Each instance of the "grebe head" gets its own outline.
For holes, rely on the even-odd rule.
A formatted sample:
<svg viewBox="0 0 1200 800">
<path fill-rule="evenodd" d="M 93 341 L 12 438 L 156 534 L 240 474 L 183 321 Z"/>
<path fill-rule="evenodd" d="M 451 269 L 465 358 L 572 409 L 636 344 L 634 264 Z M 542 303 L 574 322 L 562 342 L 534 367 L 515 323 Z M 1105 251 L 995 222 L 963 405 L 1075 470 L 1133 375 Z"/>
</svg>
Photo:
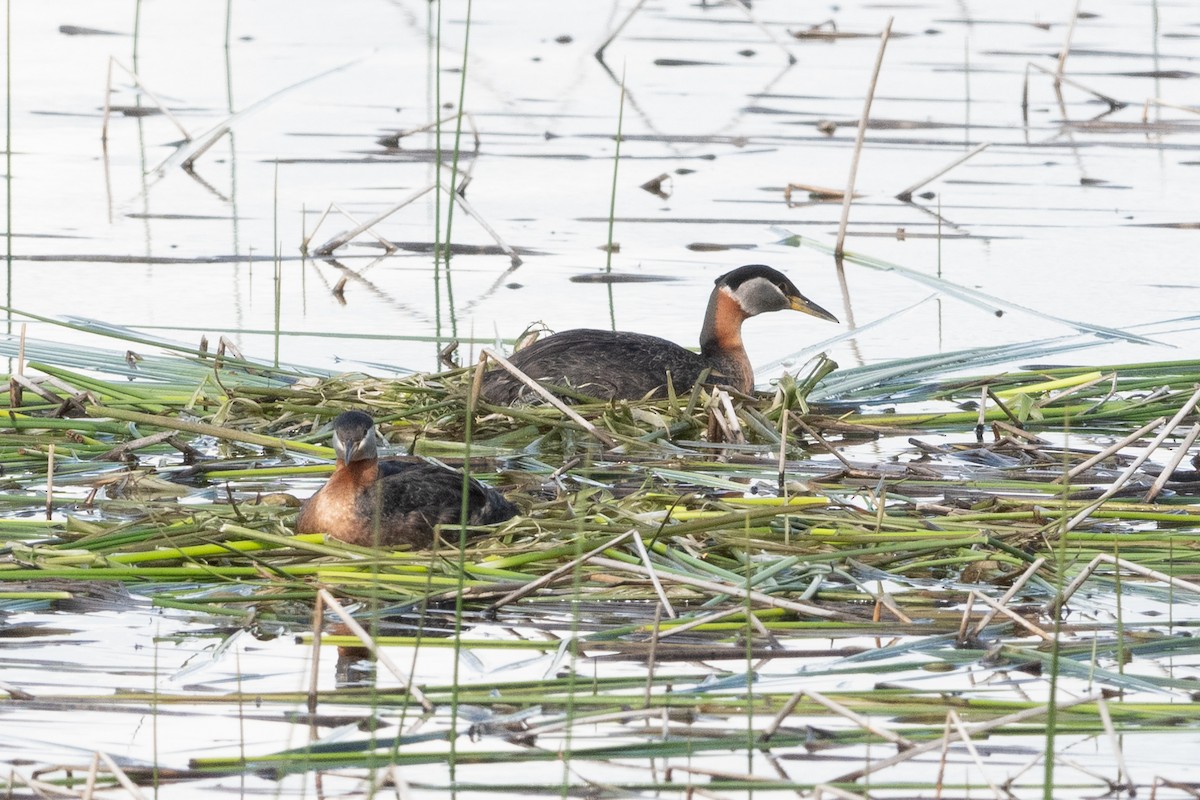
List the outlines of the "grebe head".
<svg viewBox="0 0 1200 800">
<path fill-rule="evenodd" d="M 360 411 L 348 411 L 342 413 L 334 420 L 333 437 L 333 446 L 339 459 L 347 464 L 357 460 L 373 460 L 377 458 L 377 445 L 374 422 L 370 416 Z"/>
<path fill-rule="evenodd" d="M 765 265 L 745 265 L 721 276 L 715 280 L 718 290 L 726 292 L 737 302 L 748 317 L 767 312 L 789 309 L 803 312 L 827 321 L 838 322 L 835 316 L 801 294 L 797 287 L 781 272 Z"/>
</svg>

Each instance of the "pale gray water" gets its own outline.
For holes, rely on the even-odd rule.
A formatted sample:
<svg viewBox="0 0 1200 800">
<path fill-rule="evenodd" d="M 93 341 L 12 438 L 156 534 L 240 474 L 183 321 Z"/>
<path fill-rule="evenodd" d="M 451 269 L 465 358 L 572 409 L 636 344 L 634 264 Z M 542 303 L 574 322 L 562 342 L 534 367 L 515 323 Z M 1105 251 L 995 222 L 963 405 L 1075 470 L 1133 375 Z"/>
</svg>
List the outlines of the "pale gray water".
<svg viewBox="0 0 1200 800">
<path fill-rule="evenodd" d="M 426 3 L 233 3 L 229 56 L 224 48 L 225 3 L 142 3 L 137 71 L 195 136 L 280 89 L 348 62 L 353 65 L 297 88 L 234 123 L 232 133 L 196 162 L 197 181 L 176 167 L 154 174 L 181 135 L 164 116 L 112 118 L 107 161 L 98 136 L 107 58 L 133 64 L 132 6 L 92 1 L 16 3 L 13 24 L 13 251 L 11 306 L 38 314 L 90 316 L 191 343 L 226 332 L 252 356 L 272 358 L 275 310 L 273 251 L 281 253 L 279 319 L 282 360 L 334 367 L 433 368 L 436 344 L 405 341 L 313 338 L 311 332 L 510 339 L 537 319 L 554 328 L 618 325 L 694 344 L 711 278 L 740 263 L 762 261 L 781 267 L 814 299 L 859 326 L 906 308 L 932 293 L 914 282 L 849 265 L 844 296 L 828 255 L 778 246 L 778 225 L 832 244 L 841 204 L 785 204 L 782 187 L 791 182 L 843 188 L 877 39 L 795 40 L 787 34 L 834 17 L 841 32 L 877 33 L 890 13 L 897 16 L 871 116 L 883 126 L 868 131 L 847 247 L 1065 318 L 1118 327 L 1194 314 L 1200 292 L 1191 262 L 1196 230 L 1160 226 L 1198 224 L 1192 180 L 1199 165 L 1200 115 L 1151 107 L 1152 128 L 1140 124 L 1145 99 L 1193 102 L 1197 9 L 1188 3 L 1157 4 L 1158 35 L 1149 4 L 1108 5 L 1077 26 L 1067 75 L 1130 104 L 1117 112 L 1069 85 L 1060 110 L 1048 75 L 1030 76 L 1030 126 L 1022 126 L 1020 102 L 1027 62 L 1054 68 L 1068 10 L 1031 3 L 809 9 L 778 2 L 756 3 L 755 13 L 798 60 L 795 65 L 734 7 L 653 2 L 638 14 L 606 52 L 606 64 L 627 83 L 612 265 L 617 275 L 665 275 L 677 282 L 617 284 L 571 283 L 569 277 L 603 271 L 620 85 L 591 53 L 629 6 L 598 3 L 477 4 L 471 29 L 466 104 L 482 140 L 467 198 L 507 242 L 531 252 L 514 272 L 504 254 L 456 256 L 449 280 L 427 254 L 403 251 L 372 264 L 380 249 L 367 234 L 336 254 L 352 275 L 342 304 L 328 291 L 343 273 L 323 261 L 300 259 L 299 241 L 331 202 L 365 219 L 431 182 L 432 135 L 417 133 L 389 151 L 376 138 L 429 123 L 436 101 Z M 828 349 L 844 365 L 1064 334 L 1070 328 L 1015 311 L 998 320 L 960 301 L 942 297 Z M 849 329 L 794 315 L 776 315 L 749 323 L 746 338 L 754 362 L 763 365 Z M 1072 357 L 1083 361 L 1145 360 L 1193 356 L 1200 335 L 1192 330 L 1157 337 L 1182 350 L 1118 344 Z M 434 239 L 432 194 L 377 226 L 389 240 L 427 245 Z M 441 100 L 458 101 L 464 6 L 445 9 Z M 891 197 L 984 141 L 993 147 L 924 188 L 937 196 L 908 205 Z M 491 244 L 481 227 L 459 211 L 452 222 L 455 243 Z M 673 176 L 666 201 L 638 187 L 663 172 Z M 117 69 L 114 105 L 138 104 L 127 77 Z M 117 36 L 59 34 L 62 24 L 114 31 Z M 317 244 L 348 226 L 334 214 L 319 230 Z M 70 335 L 34 324 L 30 335 L 61 340 Z M 839 124 L 832 137 L 816 130 L 821 119 Z M 703 243 L 739 248 L 714 252 L 689 250 Z M 1138 77 L 1156 71 L 1184 77 Z"/>
</svg>

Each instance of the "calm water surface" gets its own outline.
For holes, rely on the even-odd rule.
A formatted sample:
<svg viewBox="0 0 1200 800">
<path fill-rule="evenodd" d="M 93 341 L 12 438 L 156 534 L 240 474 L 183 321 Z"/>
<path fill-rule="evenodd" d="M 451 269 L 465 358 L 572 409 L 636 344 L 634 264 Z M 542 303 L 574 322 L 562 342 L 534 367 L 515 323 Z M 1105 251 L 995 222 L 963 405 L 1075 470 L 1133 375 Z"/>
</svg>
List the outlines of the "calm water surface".
<svg viewBox="0 0 1200 800">
<path fill-rule="evenodd" d="M 932 290 L 905 278 L 848 264 L 843 287 L 829 255 L 781 246 L 781 227 L 832 244 L 841 206 L 783 194 L 788 182 L 843 188 L 878 39 L 792 37 L 831 17 L 842 34 L 874 34 L 895 14 L 861 164 L 847 247 L 1061 318 L 1121 328 L 1195 314 L 1200 288 L 1191 265 L 1198 220 L 1194 193 L 1200 116 L 1154 105 L 1141 125 L 1146 98 L 1191 104 L 1200 20 L 1191 3 L 1110 3 L 1078 22 L 1068 76 L 1129 105 L 1117 111 L 1071 85 L 1058 103 L 1050 77 L 1031 71 L 1027 125 L 1020 108 L 1028 63 L 1054 69 L 1068 11 L 1035 3 L 814 7 L 760 1 L 754 11 L 778 44 L 733 7 L 658 2 L 637 14 L 599 62 L 592 53 L 629 6 L 609 3 L 477 4 L 471 24 L 463 106 L 480 137 L 477 152 L 467 131 L 462 164 L 473 173 L 466 197 L 499 236 L 525 254 L 519 269 L 498 251 L 456 256 L 448 270 L 427 252 L 448 212 L 432 193 L 380 223 L 375 231 L 404 248 L 389 257 L 369 234 L 336 251 L 336 261 L 302 257 L 299 245 L 331 203 L 364 220 L 433 182 L 434 135 L 414 134 L 387 148 L 379 139 L 422 126 L 457 107 L 463 61 L 465 5 L 443 7 L 441 51 L 435 46 L 436 7 L 410 2 L 233 3 L 227 31 L 226 4 L 143 2 L 137 19 L 127 2 L 17 2 L 13 9 L 13 253 L 8 302 L 22 312 L 101 319 L 189 343 L 226 334 L 252 356 L 273 358 L 277 329 L 281 360 L 337 369 L 429 369 L 442 341 L 511 339 L 536 320 L 554 328 L 616 325 L 694 344 L 712 278 L 746 261 L 775 264 L 844 321 L 840 327 L 792 314 L 755 319 L 746 330 L 754 363 L 769 364 L 818 342 L 844 365 L 1067 334 L 1071 326 L 1015 310 L 998 319 L 957 299 L 929 298 Z M 112 117 L 107 152 L 99 139 L 108 58 L 132 68 L 196 138 L 242 111 L 190 175 L 167 161 L 182 135 L 164 115 Z M 1161 346 L 1109 345 L 1072 360 L 1150 360 L 1196 353 L 1195 323 L 1155 337 Z M 674 281 L 609 285 L 570 279 L 604 272 L 622 74 L 626 83 L 611 270 L 619 277 L 666 276 Z M 928 185 L 910 204 L 892 197 L 986 141 L 992 147 Z M 450 233 L 455 244 L 493 245 L 488 233 L 458 209 Z M 123 109 L 152 106 L 118 67 L 110 101 Z M 351 225 L 335 211 L 313 237 L 317 245 Z M 638 187 L 663 173 L 668 175 L 666 199 Z M 35 323 L 29 335 L 60 341 L 73 335 Z M 112 35 L 64 35 L 61 25 L 106 31 Z M 853 328 L 884 318 L 888 321 L 855 336 Z M 330 290 L 345 276 L 343 300 Z M 442 147 L 453 148 L 452 121 Z"/>
</svg>

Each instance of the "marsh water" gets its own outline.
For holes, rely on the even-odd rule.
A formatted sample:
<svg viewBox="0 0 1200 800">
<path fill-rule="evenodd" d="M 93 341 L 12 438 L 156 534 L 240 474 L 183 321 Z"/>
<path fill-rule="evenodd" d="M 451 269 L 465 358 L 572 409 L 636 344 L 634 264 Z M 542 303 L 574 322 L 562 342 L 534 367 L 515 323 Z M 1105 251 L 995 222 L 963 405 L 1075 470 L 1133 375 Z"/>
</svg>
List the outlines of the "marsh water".
<svg viewBox="0 0 1200 800">
<path fill-rule="evenodd" d="M 250 358 L 379 376 L 437 368 L 441 348 L 456 340 L 463 364 L 482 346 L 510 342 L 531 325 L 633 329 L 694 346 L 713 279 L 741 263 L 771 263 L 842 320 L 838 326 L 800 315 L 772 314 L 748 321 L 744 337 L 761 386 L 822 351 L 846 368 L 896 359 L 1071 336 L 1088 346 L 1052 361 L 1103 364 L 1195 357 L 1200 347 L 1197 176 L 1200 172 L 1200 9 L 1192 2 L 1082 3 L 1059 90 L 1052 76 L 1068 33 L 1073 4 L 948 2 L 807 4 L 760 0 L 748 12 L 734 4 L 653 0 L 627 19 L 634 3 L 554 0 L 440 5 L 418 0 L 196 2 L 81 0 L 14 0 L 9 31 L 8 353 L 25 325 L 31 355 L 46 341 L 157 352 L 153 344 L 115 345 L 83 331 L 92 321 L 191 346 L 225 337 Z M 204 621 L 122 604 L 120 611 L 67 614 L 12 606 L 5 615 L 0 682 L 30 692 L 101 694 L 114 688 L 215 693 L 301 690 L 309 654 L 288 636 L 214 648 Z M 195 755 L 280 749 L 301 741 L 308 728 L 277 716 L 236 720 L 182 705 L 160 714 L 117 713 L 88 701 L 67 719 L 29 707 L 0 721 L 0 763 L 84 763 L 98 746 L 124 760 L 181 766 Z M 810 187 L 844 190 L 880 36 L 889 17 L 895 17 L 866 131 L 845 249 L 881 263 L 846 262 L 840 270 L 826 250 L 836 238 L 842 203 L 811 197 Z M 439 182 L 438 155 L 457 162 L 473 217 L 434 188 L 323 258 L 319 245 Z M 471 664 L 472 680 L 543 675 L 554 659 L 492 649 Z M 245 778 L 161 787 L 171 796 L 311 792 L 311 785 Z M 1196 781 L 1177 750 L 1144 739 L 1139 765 Z M 180 126 L 197 142 L 225 131 L 184 170 Z M 420 664 L 418 679 L 446 674 L 450 651 L 436 651 Z M 901 200 L 899 195 L 985 143 L 988 147 Z M 973 301 L 887 264 L 975 291 Z M 360 791 L 357 779 L 330 777 L 323 790 Z M 114 59 L 107 136 L 101 137 L 110 59 Z M 1100 769 L 1107 757 L 1084 744 L 1078 758 Z M 502 783 L 520 782 L 522 766 L 494 770 Z M 1080 334 L 1089 325 L 1141 336 Z M 454 247 L 448 263 L 433 253 L 447 237 Z M 746 769 L 746 758 L 730 756 L 721 768 Z M 626 21 L 599 59 L 595 50 Z"/>
</svg>

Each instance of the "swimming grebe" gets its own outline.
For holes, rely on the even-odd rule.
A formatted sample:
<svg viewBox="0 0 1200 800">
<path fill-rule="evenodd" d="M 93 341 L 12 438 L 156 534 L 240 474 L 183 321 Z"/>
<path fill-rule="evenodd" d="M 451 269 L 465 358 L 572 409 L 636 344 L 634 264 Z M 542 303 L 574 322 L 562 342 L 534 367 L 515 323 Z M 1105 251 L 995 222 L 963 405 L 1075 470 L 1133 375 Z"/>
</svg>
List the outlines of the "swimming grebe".
<svg viewBox="0 0 1200 800">
<path fill-rule="evenodd" d="M 393 547 L 406 544 L 414 548 L 427 548 L 433 544 L 436 524 L 457 524 L 461 520 L 463 477 L 461 472 L 425 462 L 379 461 L 373 419 L 361 411 L 347 411 L 336 417 L 333 426 L 333 446 L 337 455 L 336 468 L 326 484 L 304 503 L 296 523 L 297 533 L 323 533 L 355 545 Z M 504 521 L 516 515 L 518 509 L 498 492 L 471 478 L 468 483 L 467 522 L 471 525 L 485 525 Z"/>
<path fill-rule="evenodd" d="M 667 340 L 645 334 L 586 329 L 566 330 L 515 352 L 508 360 L 535 381 L 569 387 L 599 399 L 639 399 L 647 395 L 664 397 L 668 371 L 676 392 L 689 392 L 705 369 L 711 369 L 708 380 L 714 384 L 727 385 L 743 393 L 751 393 L 754 384 L 753 371 L 741 340 L 742 321 L 761 313 L 789 309 L 800 311 L 836 323 L 836 317 L 803 296 L 785 275 L 766 265 L 745 265 L 717 278 L 708 305 L 700 337 L 701 352 L 697 354 Z M 503 369 L 492 369 L 483 376 L 480 398 L 493 405 L 508 405 L 537 399 L 525 385 Z"/>
</svg>

